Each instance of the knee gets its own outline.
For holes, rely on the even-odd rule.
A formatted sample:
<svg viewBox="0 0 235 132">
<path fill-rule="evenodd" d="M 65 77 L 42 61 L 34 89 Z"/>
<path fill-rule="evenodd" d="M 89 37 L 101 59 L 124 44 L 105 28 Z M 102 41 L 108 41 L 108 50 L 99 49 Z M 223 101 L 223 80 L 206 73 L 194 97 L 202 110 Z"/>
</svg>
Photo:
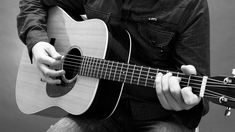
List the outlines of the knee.
<svg viewBox="0 0 235 132">
<path fill-rule="evenodd" d="M 49 129 L 48 128 L 47 132 L 78 132 L 80 131 L 78 126 L 76 122 L 73 120 L 67 117 L 60 119 L 58 122 L 53 125 L 51 125 Z"/>
<path fill-rule="evenodd" d="M 168 122 L 160 122 L 151 126 L 152 129 L 150 129 L 150 132 L 192 132 L 195 130 L 191 130 L 187 128 L 182 125 L 174 123 Z"/>
</svg>

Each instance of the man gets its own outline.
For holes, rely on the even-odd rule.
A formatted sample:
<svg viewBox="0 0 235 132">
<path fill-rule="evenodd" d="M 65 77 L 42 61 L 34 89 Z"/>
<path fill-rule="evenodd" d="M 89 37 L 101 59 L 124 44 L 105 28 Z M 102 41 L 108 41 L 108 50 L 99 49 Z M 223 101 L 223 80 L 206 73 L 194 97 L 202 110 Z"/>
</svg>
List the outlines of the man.
<svg viewBox="0 0 235 132">
<path fill-rule="evenodd" d="M 61 80 L 53 78 L 65 74 L 64 70 L 54 71 L 47 66 L 59 64 L 62 56 L 56 52 L 53 46 L 49 44 L 49 38 L 47 37 L 46 26 L 47 12 L 49 7 L 58 6 L 62 8 L 74 18 L 79 20 L 81 14 L 86 14 L 88 19 L 97 18 L 103 20 L 106 24 L 111 26 L 124 25 L 125 29 L 130 33 L 133 41 L 132 63 L 156 67 L 173 71 L 182 71 L 187 74 L 209 75 L 209 17 L 207 1 L 203 0 L 145 0 L 20 0 L 20 13 L 17 18 L 19 35 L 22 41 L 27 45 L 29 52 L 31 58 L 41 72 L 43 80 L 52 84 L 60 84 Z M 60 131 L 83 132 L 87 131 L 106 132 L 138 131 L 143 132 L 192 132 L 198 125 L 202 116 L 208 111 L 208 103 L 193 93 L 191 87 L 180 87 L 180 78 L 173 76 L 170 72 L 166 74 L 158 73 L 155 80 L 156 92 L 151 90 L 127 85 L 124 88 L 123 96 L 119 104 L 117 109 L 110 118 L 103 120 L 88 119 L 70 115 L 62 119 L 48 130 L 50 132 Z"/>
</svg>

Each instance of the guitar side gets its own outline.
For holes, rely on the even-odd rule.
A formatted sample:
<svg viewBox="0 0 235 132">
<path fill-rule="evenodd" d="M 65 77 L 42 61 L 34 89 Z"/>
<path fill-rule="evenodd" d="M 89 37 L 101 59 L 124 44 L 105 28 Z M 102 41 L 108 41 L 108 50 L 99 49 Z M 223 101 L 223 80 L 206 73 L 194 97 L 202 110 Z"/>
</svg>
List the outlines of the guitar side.
<svg viewBox="0 0 235 132">
<path fill-rule="evenodd" d="M 81 115 L 86 112 L 93 105 L 93 101 L 96 95 L 99 83 L 99 79 L 81 76 L 78 76 L 73 88 L 67 93 L 62 96 L 58 97 L 49 97 L 47 91 L 48 86 L 45 82 L 41 82 L 41 77 L 35 65 L 31 64 L 28 53 L 26 48 L 23 52 L 22 58 L 19 66 L 17 79 L 16 86 L 16 98 L 17 104 L 19 108 L 23 113 L 28 114 L 35 114 L 51 116 L 62 116 L 68 113 L 76 115 Z M 57 7 L 50 9 L 48 21 L 48 38 L 55 38 L 55 42 L 54 46 L 59 53 L 63 55 L 67 52 L 69 48 L 74 46 L 77 47 L 81 50 L 82 55 L 100 58 L 105 59 L 108 42 L 108 31 L 105 23 L 97 19 L 80 22 L 76 22 L 71 18 L 61 9 Z"/>
</svg>

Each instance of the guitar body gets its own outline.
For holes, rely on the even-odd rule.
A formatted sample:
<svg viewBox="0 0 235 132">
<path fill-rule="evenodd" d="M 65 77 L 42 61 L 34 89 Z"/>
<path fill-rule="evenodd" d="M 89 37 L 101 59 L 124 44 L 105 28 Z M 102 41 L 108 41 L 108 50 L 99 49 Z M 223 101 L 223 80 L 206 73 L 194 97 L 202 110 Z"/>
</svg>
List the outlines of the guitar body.
<svg viewBox="0 0 235 132">
<path fill-rule="evenodd" d="M 80 22 L 75 21 L 60 8 L 56 7 L 50 9 L 49 14 L 47 27 L 48 37 L 51 38 L 51 42 L 59 53 L 64 55 L 63 60 L 61 65 L 56 67 L 50 67 L 54 69 L 64 69 L 66 73 L 61 79 L 63 84 L 57 85 L 52 85 L 41 81 L 41 77 L 38 70 L 35 65 L 31 64 L 26 47 L 19 66 L 16 84 L 16 101 L 19 108 L 24 114 L 34 114 L 55 117 L 62 117 L 69 113 L 75 115 L 96 118 L 107 118 L 115 111 L 121 96 L 124 84 L 136 85 L 144 87 L 155 88 L 155 78 L 158 72 L 165 74 L 169 72 L 173 75 L 181 78 L 180 87 L 191 86 L 194 93 L 215 103 L 229 108 L 235 108 L 235 78 L 221 76 L 217 77 L 213 77 L 190 75 L 186 75 L 182 73 L 132 64 L 129 63 L 131 55 L 131 41 L 129 33 L 120 26 L 115 26 L 107 25 L 102 21 L 97 19 L 93 19 Z"/>
<path fill-rule="evenodd" d="M 41 81 L 41 77 L 38 70 L 35 65 L 31 64 L 26 47 L 25 49 L 19 66 L 16 87 L 16 99 L 19 109 L 26 114 L 35 114 L 56 117 L 60 117 L 65 115 L 68 113 L 75 115 L 100 118 L 105 118 L 110 116 L 114 111 L 117 106 L 119 100 L 122 92 L 123 83 L 88 77 L 78 75 L 74 81 L 67 84 L 59 85 L 50 85 Z M 48 20 L 48 37 L 55 41 L 54 45 L 56 49 L 60 54 L 65 55 L 71 47 L 76 47 L 79 51 L 81 55 L 111 60 L 115 60 L 124 62 L 128 61 L 129 44 L 128 35 L 123 31 L 118 31 L 113 34 L 109 33 L 107 27 L 103 21 L 96 19 L 79 22 L 75 21 L 61 9 L 56 7 L 51 9 L 50 8 Z M 118 54 L 117 50 L 122 52 L 120 57 Z"/>
</svg>

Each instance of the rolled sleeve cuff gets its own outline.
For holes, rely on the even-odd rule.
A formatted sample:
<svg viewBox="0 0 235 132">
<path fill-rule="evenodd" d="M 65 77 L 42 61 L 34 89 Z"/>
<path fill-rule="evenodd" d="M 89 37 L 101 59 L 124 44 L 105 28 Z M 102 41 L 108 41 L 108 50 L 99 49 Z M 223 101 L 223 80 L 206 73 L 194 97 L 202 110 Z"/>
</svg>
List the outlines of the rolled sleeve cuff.
<svg viewBox="0 0 235 132">
<path fill-rule="evenodd" d="M 201 117 L 207 113 L 209 109 L 208 105 L 209 105 L 207 100 L 202 99 L 200 103 L 191 109 L 189 110 L 177 111 L 173 111 L 173 115 L 177 121 L 178 121 L 184 125 L 185 126 L 191 129 L 193 129 L 197 127 L 201 119 Z"/>
<path fill-rule="evenodd" d="M 30 31 L 27 36 L 26 42 L 28 50 L 29 56 L 32 64 L 32 59 L 33 55 L 32 53 L 32 49 L 34 45 L 41 41 L 45 42 L 49 42 L 49 39 L 46 32 L 39 31 L 37 30 L 33 30 L 35 31 Z"/>
</svg>

